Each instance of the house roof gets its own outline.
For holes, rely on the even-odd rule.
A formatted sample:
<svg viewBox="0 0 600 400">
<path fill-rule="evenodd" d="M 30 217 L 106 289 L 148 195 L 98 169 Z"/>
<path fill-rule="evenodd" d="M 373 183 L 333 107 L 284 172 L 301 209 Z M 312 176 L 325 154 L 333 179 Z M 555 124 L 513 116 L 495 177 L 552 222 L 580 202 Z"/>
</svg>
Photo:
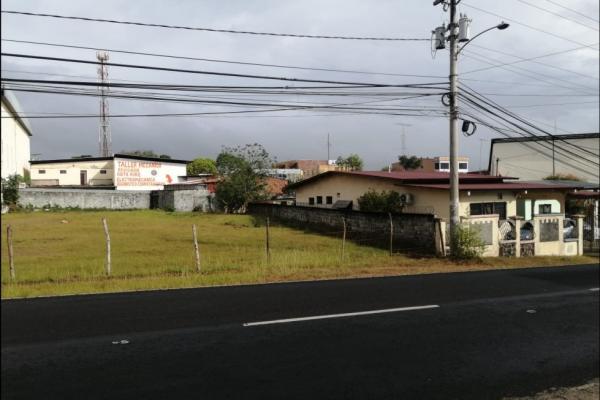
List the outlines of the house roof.
<svg viewBox="0 0 600 400">
<path fill-rule="evenodd" d="M 319 179 L 330 176 L 337 175 L 364 177 L 378 179 L 391 180 L 401 184 L 443 184 L 449 182 L 449 173 L 441 172 L 402 171 L 394 171 L 390 172 L 378 171 L 329 171 L 324 173 L 313 176 L 309 178 L 289 185 L 287 189 L 294 189 Z M 515 178 L 477 174 L 461 173 L 459 176 L 459 182 L 482 183 L 501 183 L 506 179 L 517 179 Z"/>
<path fill-rule="evenodd" d="M 72 162 L 99 161 L 105 161 L 112 160 L 115 158 L 120 158 L 140 160 L 147 161 L 156 161 L 172 163 L 181 164 L 186 164 L 190 162 L 186 160 L 182 160 L 162 158 L 148 157 L 132 155 L 122 154 L 115 154 L 111 157 L 81 157 L 62 159 L 40 160 L 30 160 L 31 165 L 38 164 L 63 163 Z"/>
<path fill-rule="evenodd" d="M 503 183 L 459 183 L 459 190 L 477 191 L 480 190 L 553 190 L 555 189 L 567 191 L 574 189 L 572 186 L 560 185 L 553 185 L 517 182 L 505 182 Z M 443 190 L 449 190 L 449 183 L 444 184 L 405 184 L 404 186 Z"/>
<path fill-rule="evenodd" d="M 32 136 L 32 130 L 31 126 L 26 118 L 22 117 L 23 113 L 21 106 L 16 96 L 12 92 L 8 90 L 2 89 L 1 94 L 2 101 L 13 115 L 15 119 L 21 126 L 26 132 L 30 136 Z"/>
</svg>

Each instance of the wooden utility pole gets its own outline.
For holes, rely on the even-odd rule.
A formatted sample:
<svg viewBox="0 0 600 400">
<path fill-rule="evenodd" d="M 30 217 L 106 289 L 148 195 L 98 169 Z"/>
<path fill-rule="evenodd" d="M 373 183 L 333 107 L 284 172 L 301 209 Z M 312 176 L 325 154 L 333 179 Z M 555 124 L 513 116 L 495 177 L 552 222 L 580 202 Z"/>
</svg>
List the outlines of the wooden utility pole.
<svg viewBox="0 0 600 400">
<path fill-rule="evenodd" d="M 13 282 L 16 278 L 15 274 L 14 261 L 13 247 L 12 240 L 12 226 L 8 224 L 7 229 L 7 237 L 8 253 L 9 261 L 10 277 Z"/>
<path fill-rule="evenodd" d="M 389 244 L 389 248 L 390 256 L 394 255 L 393 254 L 393 233 L 394 235 L 393 228 L 393 221 L 392 214 L 390 213 L 388 213 L 390 221 L 390 231 Z"/>
<path fill-rule="evenodd" d="M 106 242 L 106 272 L 109 277 L 111 274 L 111 250 L 110 237 L 106 218 L 104 216 L 102 219 Z"/>
<path fill-rule="evenodd" d="M 197 233 L 196 224 L 192 225 L 193 238 L 195 254 L 196 270 L 199 274 L 201 271 L 201 264 L 199 248 L 197 240 Z"/>
<path fill-rule="evenodd" d="M 270 234 L 269 230 L 270 224 L 269 217 L 266 217 L 266 250 L 267 262 L 270 263 L 270 257 L 271 259 L 270 250 Z"/>
<path fill-rule="evenodd" d="M 346 224 L 345 217 L 342 216 L 343 231 L 342 242 L 341 258 L 342 262 L 344 260 L 345 250 L 346 232 Z"/>
</svg>

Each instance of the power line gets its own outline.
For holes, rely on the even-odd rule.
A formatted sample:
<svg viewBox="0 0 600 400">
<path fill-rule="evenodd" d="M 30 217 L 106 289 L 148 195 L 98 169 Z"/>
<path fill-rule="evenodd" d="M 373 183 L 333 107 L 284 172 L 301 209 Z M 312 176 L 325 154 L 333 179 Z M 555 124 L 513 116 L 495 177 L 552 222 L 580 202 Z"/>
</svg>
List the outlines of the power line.
<svg viewBox="0 0 600 400">
<path fill-rule="evenodd" d="M 596 101 L 591 101 L 587 102 L 575 102 L 559 103 L 555 103 L 533 104 L 528 105 L 508 106 L 504 106 L 509 109 L 516 108 L 540 107 L 555 106 L 571 105 L 592 104 L 597 104 L 600 102 Z"/>
<path fill-rule="evenodd" d="M 118 49 L 114 49 L 95 47 L 54 43 L 8 39 L 0 39 L 3 41 L 17 43 L 33 44 L 37 45 L 57 47 L 68 48 L 91 50 L 101 50 L 108 51 L 112 53 L 117 53 L 157 57 L 173 59 L 178 59 L 196 61 L 220 63 L 265 67 L 291 69 L 316 71 L 361 74 L 372 75 L 393 76 L 432 78 L 446 78 L 443 76 L 429 75 L 407 74 L 350 70 L 326 68 L 296 66 L 275 64 L 270 64 L 251 62 L 246 62 L 229 60 L 170 55 L 166 54 L 134 51 Z"/>
<path fill-rule="evenodd" d="M 47 17 L 60 19 L 77 20 L 92 22 L 98 22 L 129 25 L 152 27 L 157 28 L 180 29 L 184 30 L 199 31 L 222 33 L 240 34 L 265 36 L 284 37 L 306 38 L 315 39 L 331 39 L 350 40 L 373 41 L 430 41 L 430 38 L 409 38 L 387 37 L 371 37 L 320 35 L 296 34 L 248 31 L 221 29 L 160 24 L 130 21 L 84 17 L 69 16 L 53 14 L 37 13 L 7 10 L 3 10 L 1 12 L 7 14 L 41 17 Z"/>
<path fill-rule="evenodd" d="M 551 32 L 540 29 L 530 25 L 507 17 L 485 10 L 478 7 L 467 4 L 463 1 L 461 1 L 461 5 L 474 9 L 487 14 L 492 15 L 497 17 L 514 23 L 545 34 L 567 41 L 577 44 L 581 46 L 592 47 L 585 44 Z"/>
<path fill-rule="evenodd" d="M 574 9 L 567 7 L 556 2 L 551 0 L 545 0 L 548 2 L 562 8 L 572 12 L 583 17 L 591 20 L 597 23 L 600 23 L 600 21 L 589 16 Z"/>
<path fill-rule="evenodd" d="M 473 44 L 472 46 L 519 59 L 518 61 L 514 61 L 488 67 L 462 72 L 461 74 L 466 74 L 483 71 L 504 66 L 516 64 L 524 62 L 531 62 L 548 67 L 558 69 L 563 71 L 597 80 L 600 78 L 591 75 L 583 74 L 579 72 L 560 67 L 547 63 L 543 63 L 535 60 L 578 50 L 588 48 L 587 46 L 583 46 L 566 50 L 542 55 L 528 58 L 523 58 L 519 56 L 497 50 Z M 593 46 L 597 45 L 600 43 L 595 43 L 590 45 Z"/>
<path fill-rule="evenodd" d="M 353 85 L 359 87 L 403 87 L 406 85 L 401 85 L 374 83 L 339 81 L 278 77 L 261 75 L 242 74 L 210 71 L 184 69 L 131 64 L 114 63 L 106 63 L 107 66 L 130 68 L 171 72 L 186 73 L 245 78 L 258 79 L 277 80 L 297 82 L 320 83 L 335 85 Z M 53 57 L 38 56 L 34 55 L 11 53 L 0 53 L 1 56 L 10 57 L 45 60 L 52 61 L 66 62 L 99 65 L 99 62 L 85 60 Z M 419 86 L 424 84 L 415 84 Z"/>
<path fill-rule="evenodd" d="M 595 27 L 591 27 L 580 22 L 574 19 L 567 17 L 555 12 L 549 10 L 542 7 L 537 6 L 528 2 L 524 0 L 516 0 L 518 1 L 529 6 L 561 18 L 572 22 L 587 28 L 590 29 L 594 30 L 599 31 L 599 29 Z"/>
</svg>

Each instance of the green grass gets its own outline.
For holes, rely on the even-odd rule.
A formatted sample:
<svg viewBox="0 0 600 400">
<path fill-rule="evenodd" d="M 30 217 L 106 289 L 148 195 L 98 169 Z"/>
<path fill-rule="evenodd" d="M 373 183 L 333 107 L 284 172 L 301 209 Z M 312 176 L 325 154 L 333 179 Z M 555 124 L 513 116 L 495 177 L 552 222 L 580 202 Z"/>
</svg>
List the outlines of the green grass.
<svg viewBox="0 0 600 400">
<path fill-rule="evenodd" d="M 2 254 L 1 277 L 3 298 L 185 287 L 239 284 L 348 277 L 391 275 L 438 272 L 524 266 L 529 264 L 548 265 L 576 262 L 597 262 L 587 257 L 566 258 L 550 257 L 530 259 L 487 259 L 482 262 L 470 264 L 455 264 L 447 260 L 432 258 L 412 258 L 400 255 L 390 257 L 386 251 L 347 242 L 344 262 L 340 260 L 341 242 L 339 238 L 329 237 L 278 226 L 271 228 L 271 262 L 267 263 L 265 251 L 265 227 L 256 226 L 251 216 L 189 213 L 171 213 L 160 211 L 147 210 L 143 211 L 80 211 L 11 213 L 2 217 Z M 7 223 L 13 226 L 13 245 L 15 257 L 16 281 L 10 282 L 5 232 Z M 112 249 L 112 276 L 105 276 L 105 241 L 101 220 L 102 216 L 107 218 L 110 232 Z M 195 273 L 191 224 L 197 224 L 202 263 L 202 274 Z"/>
</svg>

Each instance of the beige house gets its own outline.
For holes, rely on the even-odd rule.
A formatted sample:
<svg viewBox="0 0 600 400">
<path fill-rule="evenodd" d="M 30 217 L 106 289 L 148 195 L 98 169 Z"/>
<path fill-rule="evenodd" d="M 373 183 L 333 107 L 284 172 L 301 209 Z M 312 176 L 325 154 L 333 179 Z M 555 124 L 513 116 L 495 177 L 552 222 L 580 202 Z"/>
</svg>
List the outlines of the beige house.
<svg viewBox="0 0 600 400">
<path fill-rule="evenodd" d="M 477 225 L 481 228 L 486 246 L 485 256 L 498 256 L 509 244 L 519 256 L 523 244 L 534 246 L 536 255 L 570 255 L 582 253 L 582 221 L 577 222 L 576 232 L 581 232 L 572 240 L 565 234 L 569 220 L 564 218 L 566 194 L 577 188 L 552 182 L 542 183 L 522 183 L 504 177 L 476 174 L 461 174 L 459 178 L 459 214 L 462 221 L 470 225 Z M 444 223 L 449 219 L 449 173 L 406 172 L 352 172 L 330 171 L 288 186 L 288 190 L 296 192 L 296 206 L 337 208 L 350 206 L 359 211 L 358 198 L 368 191 L 398 191 L 405 202 L 404 212 L 433 214 Z M 530 230 L 531 235 L 521 229 Z"/>
<path fill-rule="evenodd" d="M 64 159 L 31 161 L 31 187 L 98 187 L 113 188 L 119 190 L 158 190 L 163 189 L 164 185 L 178 183 L 186 176 L 186 166 L 189 161 L 183 160 L 165 159 L 126 155 L 122 154 L 116 154 L 112 157 L 89 157 Z"/>
<path fill-rule="evenodd" d="M 32 135 L 32 130 L 27 120 L 21 116 L 22 112 L 19 104 L 15 96 L 9 91 L 2 90 L 1 101 L 1 114 L 2 118 L 1 127 L 1 177 L 6 178 L 11 175 L 15 174 L 25 176 L 29 173 L 30 147 L 30 138 Z"/>
<path fill-rule="evenodd" d="M 437 157 L 420 157 L 421 167 L 417 170 L 420 172 L 450 172 L 450 164 L 449 157 L 445 156 L 439 156 Z M 458 159 L 458 163 L 459 173 L 465 173 L 469 171 L 469 157 L 460 156 L 456 158 Z M 404 167 L 398 162 L 394 162 L 396 163 L 392 163 L 390 167 L 391 171 L 405 171 Z"/>
</svg>

